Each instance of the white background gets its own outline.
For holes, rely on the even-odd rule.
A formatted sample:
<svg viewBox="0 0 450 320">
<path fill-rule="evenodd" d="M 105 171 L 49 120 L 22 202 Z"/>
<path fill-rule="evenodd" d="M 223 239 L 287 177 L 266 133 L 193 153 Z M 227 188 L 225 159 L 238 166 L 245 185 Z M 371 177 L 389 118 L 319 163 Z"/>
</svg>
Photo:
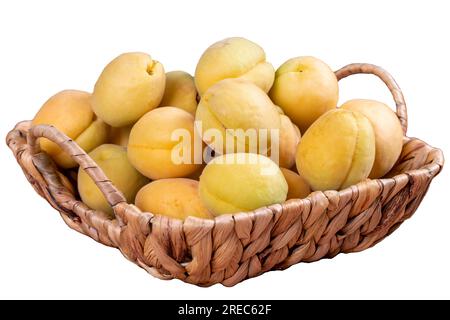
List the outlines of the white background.
<svg viewBox="0 0 450 320">
<path fill-rule="evenodd" d="M 276 67 L 289 58 L 301 55 L 313 55 L 325 60 L 334 70 L 350 62 L 371 62 L 382 66 L 393 74 L 402 88 L 407 99 L 409 115 L 409 135 L 418 137 L 446 151 L 450 150 L 449 134 L 450 52 L 448 45 L 449 9 L 446 1 L 378 1 L 371 3 L 363 1 L 204 1 L 38 1 L 0 1 L 0 136 L 4 137 L 17 121 L 31 118 L 48 97 L 63 89 L 70 88 L 90 91 L 105 64 L 121 52 L 144 51 L 163 63 L 167 71 L 181 69 L 193 73 L 197 60 L 205 48 L 214 42 L 230 36 L 244 36 L 264 46 L 269 61 Z M 255 299 L 362 298 L 450 298 L 450 213 L 448 209 L 450 182 L 447 167 L 435 180 L 415 216 L 379 245 L 362 253 L 346 255 L 310 264 L 300 264 L 281 272 L 271 272 L 229 288 L 218 285 L 205 289 L 182 283 L 178 280 L 164 281 L 152 277 L 128 261 L 116 250 L 105 247 L 69 229 L 54 210 L 29 185 L 8 148 L 3 143 L 0 147 L 1 156 L 0 173 L 0 298 L 113 298 L 178 299 L 237 298 Z M 392 105 L 391 97 L 380 81 L 369 76 L 356 76 L 341 82 L 340 102 L 353 98 L 374 98 Z"/>
</svg>

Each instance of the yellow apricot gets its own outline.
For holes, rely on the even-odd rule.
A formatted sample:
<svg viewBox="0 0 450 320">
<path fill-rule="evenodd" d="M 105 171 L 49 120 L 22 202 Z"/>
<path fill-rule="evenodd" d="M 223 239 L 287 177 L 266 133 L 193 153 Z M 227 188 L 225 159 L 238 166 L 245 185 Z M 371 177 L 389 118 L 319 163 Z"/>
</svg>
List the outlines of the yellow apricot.
<svg viewBox="0 0 450 320">
<path fill-rule="evenodd" d="M 371 123 L 374 130 L 376 148 L 374 165 L 369 175 L 369 177 L 373 179 L 382 177 L 391 170 L 398 159 L 402 150 L 403 142 L 403 133 L 401 125 L 395 113 L 386 105 L 378 101 L 362 99 L 356 99 L 345 102 L 341 107 L 348 110 L 357 111 L 361 113 L 368 118 Z"/>
<path fill-rule="evenodd" d="M 194 119 L 192 115 L 181 109 L 173 107 L 160 107 L 149 112 L 142 117 L 133 127 L 130 134 L 128 146 L 128 156 L 131 163 L 143 174 L 153 180 L 165 178 L 175 178 L 188 176 L 197 170 L 202 165 L 194 163 L 194 148 L 195 144 L 194 139 Z M 179 159 L 174 159 L 174 157 L 179 157 Z M 177 133 L 181 134 L 179 137 Z"/>
<path fill-rule="evenodd" d="M 269 94 L 274 103 L 282 108 L 284 112 L 299 128 L 303 135 L 311 124 L 323 114 L 332 109 L 336 108 L 338 100 L 338 83 L 335 75 L 328 65 L 316 58 L 312 57 L 297 57 L 289 60 L 282 64 L 277 70 L 275 76 L 275 80 Z"/>
<path fill-rule="evenodd" d="M 97 164 L 111 181 L 124 195 L 129 204 L 134 200 L 136 194 L 140 188 L 149 181 L 132 166 L 128 160 L 125 147 L 111 144 L 103 144 L 89 153 L 89 155 Z M 112 209 L 97 186 L 84 170 L 80 167 L 78 173 L 78 191 L 83 202 L 93 209 L 103 211 L 113 218 L 114 214 Z"/>
<path fill-rule="evenodd" d="M 312 192 L 308 184 L 301 176 L 294 172 L 288 169 L 280 168 L 286 180 L 288 187 L 287 200 L 292 199 L 301 199 L 306 197 Z"/>
<path fill-rule="evenodd" d="M 235 37 L 233 38 L 228 38 L 213 44 L 203 53 L 197 65 L 195 73 L 195 81 L 199 94 L 203 95 L 209 87 L 223 79 L 232 78 L 242 78 L 252 82 L 262 89 L 263 91 L 268 92 L 272 85 L 274 80 L 274 67 L 266 61 L 265 51 L 257 44 L 244 38 Z"/>
<path fill-rule="evenodd" d="M 198 181 L 184 178 L 173 178 L 171 179 L 164 179 L 153 181 L 142 188 L 136 195 L 135 205 L 143 211 L 152 213 L 158 215 L 163 215 L 182 220 L 190 216 L 209 219 L 214 218 L 201 201 L 199 197 L 198 188 Z"/>
<path fill-rule="evenodd" d="M 114 128 L 116 127 L 111 127 L 108 141 L 113 144 L 120 145 L 120 146 L 127 147 L 129 139 L 130 131 L 131 133 L 132 125 L 124 127 L 120 127 Z"/>
<path fill-rule="evenodd" d="M 130 125 L 134 123 L 147 112 L 158 106 L 164 94 L 165 82 L 165 74 L 162 64 L 154 60 L 148 55 L 144 53 L 126 53 L 117 57 L 106 66 L 97 81 L 91 98 L 93 109 L 97 116 L 110 125 L 114 127 L 120 127 Z"/>
<path fill-rule="evenodd" d="M 88 152 L 106 141 L 109 131 L 109 127 L 101 120 L 96 118 L 89 102 L 90 94 L 86 92 L 74 90 L 65 90 L 56 94 L 44 103 L 32 121 L 32 125 L 38 125 L 43 124 L 52 125 L 72 139 L 83 149 Z M 60 166 L 64 168 L 69 168 L 76 167 L 77 163 L 56 144 L 45 138 L 40 138 L 39 141 L 41 149 L 50 155 L 55 162 Z"/>
<path fill-rule="evenodd" d="M 190 74 L 182 71 L 174 71 L 166 73 L 166 84 L 165 88 L 164 95 L 160 103 L 161 107 L 167 106 L 171 106 L 175 107 L 180 108 L 194 115 L 198 104 L 197 99 L 197 91 L 195 86 L 194 79 Z"/>
<path fill-rule="evenodd" d="M 292 123 L 290 119 L 285 115 L 280 115 L 281 125 L 279 135 L 279 166 L 283 168 L 291 168 L 295 164 L 295 160 L 297 147 L 301 137 L 300 131 L 296 125 Z"/>
<path fill-rule="evenodd" d="M 201 134 L 204 141 L 214 150 L 220 154 L 236 152 L 251 152 L 265 154 L 270 145 L 271 137 L 271 130 L 279 130 L 281 124 L 280 115 L 277 109 L 266 94 L 259 87 L 248 81 L 240 79 L 227 79 L 219 82 L 210 87 L 202 97 L 196 112 L 196 125 L 198 130 Z M 266 141 L 260 140 L 260 131 L 264 131 L 268 134 Z M 210 133 L 218 133 L 213 135 Z"/>
<path fill-rule="evenodd" d="M 313 190 L 339 190 L 366 179 L 371 171 L 375 156 L 375 138 L 372 126 L 367 118 L 360 113 L 342 109 L 336 109 L 328 112 L 318 119 L 306 132 L 301 139 L 297 150 L 296 161 L 298 172 L 306 180 Z"/>
<path fill-rule="evenodd" d="M 250 153 L 230 153 L 215 158 L 207 164 L 200 177 L 199 190 L 200 197 L 210 212 L 216 216 L 223 214 L 251 211 L 261 207 L 284 202 L 286 198 L 288 190 L 288 185 L 282 173 L 277 165 L 270 159 L 262 155 Z"/>
</svg>

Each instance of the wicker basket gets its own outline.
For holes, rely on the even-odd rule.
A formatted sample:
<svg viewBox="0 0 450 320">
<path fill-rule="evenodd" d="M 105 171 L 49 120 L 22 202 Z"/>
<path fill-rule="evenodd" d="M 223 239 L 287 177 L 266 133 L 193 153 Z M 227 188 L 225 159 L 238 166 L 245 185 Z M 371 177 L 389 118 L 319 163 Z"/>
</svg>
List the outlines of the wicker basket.
<svg viewBox="0 0 450 320">
<path fill-rule="evenodd" d="M 252 212 L 221 216 L 212 221 L 190 217 L 183 221 L 140 211 L 137 207 L 126 203 L 125 199 L 93 161 L 77 144 L 53 127 L 42 125 L 31 128 L 29 120 L 18 124 L 7 136 L 7 143 L 34 189 L 57 210 L 69 227 L 92 238 L 100 243 L 120 249 L 124 256 L 156 277 L 163 279 L 176 278 L 202 287 L 220 283 L 228 287 L 271 270 L 284 269 L 302 261 L 309 262 L 333 257 L 339 253 L 357 252 L 371 247 L 387 236 L 414 213 L 428 189 L 430 182 L 441 171 L 444 161 L 442 152 L 415 138 L 405 137 L 402 154 L 398 162 L 385 179 L 367 180 L 340 191 L 313 192 L 307 199 L 290 200 L 284 203 L 258 209 Z M 105 213 L 92 210 L 80 201 L 71 182 L 62 175 L 70 176 L 70 172 L 61 172 L 45 153 L 41 152 L 36 141 L 40 137 L 45 137 L 55 142 L 76 161 L 96 182 L 115 211 L 116 219 L 110 220 Z M 341 79 L 353 74 L 364 73 L 376 75 L 387 85 L 395 100 L 399 118 L 405 134 L 407 127 L 406 106 L 400 89 L 391 76 L 381 68 L 368 64 L 351 64 L 336 72 L 337 79 Z"/>
</svg>

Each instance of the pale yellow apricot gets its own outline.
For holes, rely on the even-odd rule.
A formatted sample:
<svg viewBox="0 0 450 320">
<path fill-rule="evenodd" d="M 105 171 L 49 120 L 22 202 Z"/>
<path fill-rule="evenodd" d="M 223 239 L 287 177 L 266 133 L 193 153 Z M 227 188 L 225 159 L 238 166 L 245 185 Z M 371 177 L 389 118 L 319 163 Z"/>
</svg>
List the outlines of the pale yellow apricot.
<svg viewBox="0 0 450 320">
<path fill-rule="evenodd" d="M 194 149 L 195 145 L 194 138 L 194 119 L 192 115 L 181 109 L 173 107 L 160 107 L 149 112 L 142 117 L 133 127 L 130 134 L 128 146 L 128 156 L 132 164 L 144 175 L 152 179 L 187 177 L 198 169 L 202 165 L 194 163 Z M 186 157 L 186 160 L 172 158 L 175 156 L 182 158 Z M 177 136 L 177 132 L 185 135 Z"/>
<path fill-rule="evenodd" d="M 143 211 L 158 215 L 162 215 L 183 220 L 189 216 L 208 219 L 214 218 L 199 198 L 198 185 L 198 181 L 184 178 L 173 178 L 171 179 L 164 179 L 153 181 L 142 188 L 136 195 L 135 205 Z"/>
<path fill-rule="evenodd" d="M 259 154 L 247 153 L 230 153 L 214 158 L 205 168 L 200 178 L 199 189 L 200 197 L 208 209 L 216 216 L 223 214 L 251 211 L 261 207 L 284 202 L 286 198 L 288 190 L 288 185 L 280 169 L 275 162 L 268 158 Z"/>
<path fill-rule="evenodd" d="M 126 150 L 124 147 L 112 144 L 103 144 L 89 153 L 89 155 L 97 164 L 111 181 L 124 195 L 128 203 L 132 203 L 138 190 L 144 185 L 148 183 L 148 179 L 142 175 L 132 166 L 128 160 Z M 80 167 L 78 173 L 78 191 L 83 202 L 93 209 L 103 211 L 113 218 L 113 211 L 98 187 L 83 169 Z"/>
<path fill-rule="evenodd" d="M 152 59 L 148 54 L 142 53 L 126 53 L 117 57 L 106 66 L 97 81 L 91 98 L 93 109 L 97 116 L 110 125 L 114 127 L 120 127 L 130 125 L 134 123 L 147 112 L 157 107 L 163 97 L 165 85 L 165 73 L 162 64 Z"/>
<path fill-rule="evenodd" d="M 242 78 L 252 82 L 266 92 L 270 90 L 274 80 L 274 67 L 266 61 L 265 51 L 257 44 L 244 38 L 235 37 L 233 38 L 228 38 L 213 44 L 203 53 L 197 65 L 195 73 L 195 81 L 199 94 L 203 95 L 209 87 L 223 79 L 232 78 Z"/>
<path fill-rule="evenodd" d="M 197 88 L 196 90 L 194 79 L 189 73 L 181 71 L 174 71 L 166 73 L 166 85 L 164 95 L 160 103 L 160 107 L 169 106 L 180 108 L 194 115 L 198 104 L 197 99 Z"/>
<path fill-rule="evenodd" d="M 32 125 L 38 125 L 43 124 L 52 125 L 77 143 L 83 149 L 88 152 L 106 141 L 109 131 L 109 127 L 101 120 L 96 118 L 92 110 L 89 100 L 91 95 L 86 92 L 74 90 L 65 90 L 56 94 L 44 103 L 32 121 Z M 58 165 L 64 168 L 69 168 L 76 167 L 77 163 L 56 144 L 45 138 L 40 138 L 39 141 L 41 149 L 49 154 Z"/>
<path fill-rule="evenodd" d="M 312 57 L 297 57 L 287 61 L 278 68 L 275 75 L 275 80 L 269 94 L 274 103 L 282 108 L 284 112 L 299 128 L 303 134 L 311 124 L 323 114 L 332 109 L 336 108 L 338 100 L 338 83 L 335 75 L 328 65 L 316 58 Z"/>
<path fill-rule="evenodd" d="M 306 180 L 313 190 L 339 190 L 366 179 L 371 171 L 375 156 L 375 138 L 372 126 L 367 118 L 360 113 L 342 109 L 336 109 L 328 112 L 318 119 L 306 132 L 301 139 L 297 150 L 296 161 L 298 172 Z"/>
<path fill-rule="evenodd" d="M 342 108 L 354 111 L 358 111 L 368 118 L 371 123 L 374 130 L 376 148 L 374 165 L 369 175 L 369 177 L 373 179 L 382 177 L 391 170 L 398 159 L 402 150 L 403 142 L 403 133 L 401 125 L 397 116 L 388 106 L 378 101 L 362 99 L 349 100 L 341 106 Z"/>
<path fill-rule="evenodd" d="M 114 128 L 116 127 L 111 127 L 110 131 L 109 140 L 108 138 L 109 143 L 110 143 L 122 146 L 127 147 L 129 139 L 129 137 L 132 127 L 132 125 L 124 127 L 120 127 Z"/>
<path fill-rule="evenodd" d="M 280 168 L 286 180 L 288 187 L 287 200 L 292 199 L 302 199 L 308 196 L 312 192 L 308 184 L 301 176 L 294 172 L 288 169 Z"/>
<path fill-rule="evenodd" d="M 295 160 L 297 147 L 301 137 L 300 131 L 296 125 L 292 123 L 290 119 L 285 115 L 280 116 L 281 121 L 281 125 L 279 135 L 279 166 L 283 168 L 291 168 L 295 164 Z"/>
<path fill-rule="evenodd" d="M 248 81 L 240 79 L 227 79 L 221 81 L 210 87 L 202 97 L 197 110 L 195 119 L 197 128 L 202 135 L 203 140 L 213 149 L 220 154 L 236 152 L 251 152 L 265 154 L 270 145 L 271 137 L 271 130 L 279 130 L 281 124 L 280 115 L 275 106 L 264 92 L 259 87 Z M 260 140 L 260 132 L 266 131 L 267 135 L 266 141 Z M 216 140 L 216 135 L 209 135 L 215 131 L 219 136 Z"/>
<path fill-rule="evenodd" d="M 110 127 L 104 123 L 101 119 L 95 119 L 88 128 L 81 133 L 74 141 L 87 152 L 89 152 L 106 141 L 109 134 Z"/>
</svg>

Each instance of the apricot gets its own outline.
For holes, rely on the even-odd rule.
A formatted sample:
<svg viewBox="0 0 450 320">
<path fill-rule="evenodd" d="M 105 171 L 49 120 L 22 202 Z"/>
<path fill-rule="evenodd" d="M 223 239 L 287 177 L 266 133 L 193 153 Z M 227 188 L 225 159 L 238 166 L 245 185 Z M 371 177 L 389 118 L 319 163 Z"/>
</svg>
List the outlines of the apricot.
<svg viewBox="0 0 450 320">
<path fill-rule="evenodd" d="M 187 112 L 181 109 L 173 107 L 160 107 L 149 112 L 142 117 L 133 127 L 130 134 L 128 146 L 128 156 L 130 161 L 135 167 L 140 172 L 153 180 L 157 179 L 185 177 L 195 172 L 201 165 L 201 155 L 200 158 L 200 164 L 195 163 L 194 150 L 195 145 L 194 126 L 194 117 Z M 177 132 L 183 134 L 179 138 L 175 136 Z M 180 158 L 174 160 L 174 156 Z"/>
<path fill-rule="evenodd" d="M 287 200 L 292 199 L 301 199 L 306 197 L 312 192 L 308 184 L 301 176 L 294 172 L 288 169 L 284 168 L 280 168 L 286 180 L 288 187 Z"/>
<path fill-rule="evenodd" d="M 251 81 L 267 93 L 272 86 L 274 79 L 274 67 L 266 61 L 265 51 L 257 44 L 244 38 L 236 37 L 233 38 L 228 38 L 213 44 L 203 53 L 197 65 L 195 72 L 195 84 L 200 95 L 203 95 L 209 87 L 223 79 L 232 78 L 242 78 Z"/>
<path fill-rule="evenodd" d="M 114 144 L 126 147 L 128 146 L 129 136 L 132 128 L 131 124 L 130 126 L 123 127 L 119 127 L 115 128 L 116 127 L 111 127 L 108 142 Z"/>
<path fill-rule="evenodd" d="M 154 60 L 148 55 L 144 53 L 126 53 L 117 57 L 106 66 L 97 81 L 95 85 L 91 100 L 93 109 L 97 116 L 110 125 L 114 127 L 120 127 L 130 125 L 134 123 L 147 112 L 158 106 L 164 94 L 165 82 L 165 73 L 162 64 Z"/>
<path fill-rule="evenodd" d="M 301 176 L 306 180 L 313 190 L 340 190 L 367 178 L 373 166 L 375 155 L 375 135 L 370 121 L 360 113 L 342 109 L 336 109 L 328 112 L 318 119 L 304 134 L 297 149 L 296 160 L 297 169 Z"/>
<path fill-rule="evenodd" d="M 109 127 L 101 120 L 96 118 L 92 110 L 89 100 L 91 95 L 86 92 L 74 90 L 65 90 L 56 94 L 44 103 L 32 121 L 32 125 L 38 125 L 43 124 L 52 125 L 72 139 L 82 148 L 87 152 L 89 152 L 96 147 L 106 141 L 108 135 Z M 69 168 L 76 167 L 77 163 L 56 144 L 45 138 L 40 138 L 39 141 L 41 149 L 51 156 L 52 159 L 60 166 L 64 168 Z"/>
<path fill-rule="evenodd" d="M 174 71 L 166 73 L 166 83 L 164 95 L 160 103 L 161 107 L 167 106 L 171 106 L 180 108 L 194 115 L 198 104 L 197 99 L 197 91 L 195 85 L 194 78 L 188 73 L 181 71 Z"/>
<path fill-rule="evenodd" d="M 316 58 L 312 57 L 297 57 L 289 60 L 282 64 L 277 70 L 275 74 L 275 80 L 269 94 L 274 103 L 282 108 L 284 112 L 299 128 L 303 135 L 309 126 L 324 113 L 332 109 L 336 108 L 338 100 L 338 83 L 335 75 L 328 65 Z"/>
<path fill-rule="evenodd" d="M 285 115 L 280 115 L 281 125 L 279 135 L 279 166 L 283 168 L 291 168 L 295 164 L 295 160 L 297 147 L 301 137 L 300 131 L 296 125 L 292 123 L 290 119 Z"/>
<path fill-rule="evenodd" d="M 209 219 L 214 218 L 199 198 L 198 185 L 198 181 L 184 178 L 173 178 L 171 179 L 164 179 L 153 181 L 142 188 L 136 195 L 135 205 L 143 211 L 152 213 L 158 215 L 163 215 L 183 220 L 189 216 Z"/>
<path fill-rule="evenodd" d="M 282 173 L 277 164 L 267 157 L 258 154 L 250 153 L 229 153 L 215 158 L 207 164 L 200 177 L 199 188 L 200 197 L 210 212 L 216 216 L 223 214 L 251 211 L 261 207 L 285 201 L 288 190 L 288 185 Z"/>
<path fill-rule="evenodd" d="M 270 145 L 271 137 L 271 130 L 279 130 L 281 124 L 280 115 L 276 107 L 265 93 L 258 87 L 254 84 L 248 81 L 240 79 L 227 79 L 219 82 L 210 87 L 202 97 L 197 109 L 195 118 L 198 131 L 201 133 L 203 140 L 214 150 L 220 154 L 238 152 L 252 152 L 265 154 Z M 260 132 L 265 130 L 267 138 L 265 141 L 260 140 Z"/>
<path fill-rule="evenodd" d="M 89 155 L 97 164 L 101 168 L 105 174 L 112 182 L 123 194 L 130 204 L 134 199 L 136 194 L 140 188 L 148 182 L 148 179 L 142 175 L 132 166 L 128 160 L 126 150 L 124 147 L 112 144 L 103 144 L 89 153 Z M 102 211 L 113 217 L 113 210 L 97 186 L 84 170 L 80 167 L 78 173 L 78 191 L 83 202 L 93 209 Z"/>
<path fill-rule="evenodd" d="M 395 113 L 385 104 L 374 100 L 358 99 L 348 101 L 341 106 L 341 108 L 354 111 L 358 111 L 368 118 L 371 123 L 374 130 L 375 138 L 375 158 L 373 167 L 368 177 L 373 179 L 382 177 L 391 170 L 398 159 L 402 150 L 403 142 L 403 133 L 401 125 Z"/>
</svg>

